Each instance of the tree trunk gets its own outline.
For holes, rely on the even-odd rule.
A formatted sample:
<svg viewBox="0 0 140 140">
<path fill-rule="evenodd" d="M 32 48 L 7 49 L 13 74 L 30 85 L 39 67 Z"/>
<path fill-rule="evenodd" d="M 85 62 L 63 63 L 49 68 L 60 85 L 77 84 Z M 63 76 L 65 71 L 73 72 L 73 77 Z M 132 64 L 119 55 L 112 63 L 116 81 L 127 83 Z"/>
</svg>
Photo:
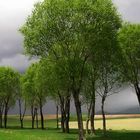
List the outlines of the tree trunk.
<svg viewBox="0 0 140 140">
<path fill-rule="evenodd" d="M 19 99 L 19 108 L 20 120 L 21 128 L 23 128 L 23 122 L 26 110 L 26 103 L 25 101 L 23 113 L 22 112 L 22 106 L 21 99 Z"/>
<path fill-rule="evenodd" d="M 92 107 L 91 114 L 91 119 L 90 117 L 91 121 L 91 133 L 94 134 L 95 134 L 95 102 L 94 102 Z"/>
<path fill-rule="evenodd" d="M 34 119 L 35 121 L 34 109 L 33 105 L 32 104 L 31 109 L 32 121 L 32 129 L 34 129 Z"/>
<path fill-rule="evenodd" d="M 59 116 L 58 115 L 59 111 L 59 107 L 60 106 L 56 105 L 56 121 L 57 129 L 59 129 Z"/>
<path fill-rule="evenodd" d="M 8 108 L 6 104 L 4 114 L 4 128 L 7 128 L 7 118 Z"/>
<path fill-rule="evenodd" d="M 93 96 L 91 110 L 91 114 L 90 118 L 91 122 L 91 133 L 94 134 L 95 134 L 95 94 L 94 92 Z"/>
<path fill-rule="evenodd" d="M 65 118 L 66 116 L 65 122 L 65 124 L 66 128 L 65 126 L 66 130 L 66 133 L 69 133 L 69 127 L 70 113 L 70 96 L 67 96 L 66 100 L 65 111 L 65 116 L 66 114 Z"/>
<path fill-rule="evenodd" d="M 89 134 L 89 123 L 90 119 L 88 118 L 86 121 L 86 134 Z"/>
<path fill-rule="evenodd" d="M 64 112 L 62 110 L 64 109 L 61 109 L 61 128 L 63 133 L 65 133 L 65 121 Z"/>
<path fill-rule="evenodd" d="M 44 118 L 42 108 L 43 107 L 42 104 L 42 100 L 40 98 L 40 109 L 41 121 L 41 129 L 44 129 Z"/>
<path fill-rule="evenodd" d="M 35 108 L 35 115 L 36 119 L 35 117 L 36 121 L 36 128 L 38 128 L 38 110 L 39 109 Z"/>
<path fill-rule="evenodd" d="M 69 126 L 70 112 L 70 95 L 69 95 L 65 97 L 64 97 L 59 94 L 60 101 L 61 115 L 61 128 L 63 133 L 66 133 L 64 132 L 69 133 Z M 69 89 L 68 92 L 69 94 Z"/>
<path fill-rule="evenodd" d="M 4 128 L 7 128 L 7 119 L 8 109 L 9 97 L 5 103 L 4 114 Z"/>
<path fill-rule="evenodd" d="M 79 99 L 79 92 L 75 91 L 74 90 L 73 95 L 74 101 L 76 109 L 77 115 L 78 124 L 79 136 L 79 140 L 85 140 L 84 134 L 83 123 L 82 114 L 81 107 L 81 103 Z"/>
<path fill-rule="evenodd" d="M 0 128 L 2 128 L 2 116 L 3 114 L 1 108 L 0 110 Z"/>
<path fill-rule="evenodd" d="M 101 108 L 102 112 L 103 124 L 103 134 L 106 135 L 106 119 L 105 115 L 104 108 L 105 97 L 102 97 L 102 103 Z"/>
<path fill-rule="evenodd" d="M 140 106 L 140 88 L 138 83 L 134 84 L 134 85 L 137 97 L 139 104 Z"/>
<path fill-rule="evenodd" d="M 86 134 L 87 134 L 91 133 L 89 131 L 89 124 L 91 111 L 92 103 L 94 101 L 91 100 L 90 104 L 87 108 L 88 112 L 86 123 Z"/>
<path fill-rule="evenodd" d="M 63 97 L 59 94 L 60 103 L 61 115 L 61 128 L 63 133 L 65 133 L 65 113 L 64 104 L 65 106 L 64 101 L 64 97 Z"/>
<path fill-rule="evenodd" d="M 22 129 L 23 127 L 23 119 L 20 120 L 21 126 Z"/>
<path fill-rule="evenodd" d="M 1 103 L 0 110 L 0 128 L 4 127 L 3 126 L 3 122 L 2 124 L 3 118 L 3 112 L 4 108 L 3 103 Z"/>
</svg>

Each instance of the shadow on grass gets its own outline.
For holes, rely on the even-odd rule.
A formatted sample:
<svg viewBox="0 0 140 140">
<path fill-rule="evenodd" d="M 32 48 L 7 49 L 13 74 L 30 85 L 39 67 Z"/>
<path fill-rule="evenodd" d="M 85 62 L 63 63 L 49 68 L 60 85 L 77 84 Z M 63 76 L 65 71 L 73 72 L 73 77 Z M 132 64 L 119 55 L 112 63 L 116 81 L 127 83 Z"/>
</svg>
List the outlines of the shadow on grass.
<svg viewBox="0 0 140 140">
<path fill-rule="evenodd" d="M 108 131 L 106 135 L 107 136 L 103 136 L 103 135 L 101 131 L 97 131 L 95 136 L 92 137 L 92 136 L 87 137 L 87 140 L 94 140 L 92 139 L 97 140 L 140 140 L 140 131 L 127 131 L 121 130 L 123 131 Z"/>
</svg>

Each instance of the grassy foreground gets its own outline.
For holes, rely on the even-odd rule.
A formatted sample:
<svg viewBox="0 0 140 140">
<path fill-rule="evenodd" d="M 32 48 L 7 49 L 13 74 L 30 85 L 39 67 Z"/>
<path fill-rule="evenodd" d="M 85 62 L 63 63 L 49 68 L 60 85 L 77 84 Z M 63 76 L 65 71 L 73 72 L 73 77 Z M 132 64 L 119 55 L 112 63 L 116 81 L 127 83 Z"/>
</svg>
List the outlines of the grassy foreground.
<svg viewBox="0 0 140 140">
<path fill-rule="evenodd" d="M 0 140 L 76 140 L 78 136 L 77 133 L 76 124 L 74 121 L 70 123 L 71 127 L 75 128 L 70 131 L 70 134 L 65 134 L 61 133 L 61 130 L 58 130 L 54 127 L 56 127 L 56 121 L 52 119 L 50 119 L 46 120 L 45 125 L 46 123 L 46 128 L 45 130 L 35 129 L 34 130 L 30 129 L 31 123 L 30 118 L 28 117 L 26 118 L 25 123 L 25 128 L 20 130 L 18 117 L 13 116 L 15 117 L 10 117 L 8 123 L 8 129 L 0 129 Z M 90 136 L 89 135 L 88 140 L 140 140 L 140 119 L 138 118 L 126 118 L 116 119 L 112 118 L 114 119 L 108 119 L 107 122 L 109 130 L 106 137 L 103 137 L 101 130 L 97 130 L 97 132 L 96 136 Z M 101 123 L 103 122 L 99 119 L 100 120 L 96 120 L 96 129 L 101 128 Z"/>
</svg>

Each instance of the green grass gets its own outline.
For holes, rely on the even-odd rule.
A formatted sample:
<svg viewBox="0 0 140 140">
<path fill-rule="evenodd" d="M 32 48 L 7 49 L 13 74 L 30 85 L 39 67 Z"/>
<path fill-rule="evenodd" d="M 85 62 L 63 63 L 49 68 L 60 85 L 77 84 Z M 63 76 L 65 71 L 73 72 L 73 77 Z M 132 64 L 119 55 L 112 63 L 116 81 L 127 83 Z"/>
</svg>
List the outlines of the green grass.
<svg viewBox="0 0 140 140">
<path fill-rule="evenodd" d="M 46 128 L 45 130 L 35 129 L 33 130 L 29 127 L 31 127 L 31 123 L 30 119 L 26 119 L 24 123 L 25 128 L 24 129 L 20 129 L 20 124 L 18 118 L 18 116 L 10 116 L 8 120 L 8 128 L 6 129 L 0 129 L 0 140 L 75 140 L 78 138 L 77 129 L 71 129 L 70 134 L 64 134 L 59 130 L 56 129 L 56 120 L 46 120 L 45 123 Z M 107 120 L 108 125 L 109 123 L 109 128 L 112 129 L 107 132 L 107 136 L 105 137 L 102 135 L 102 131 L 101 130 L 97 130 L 96 132 L 96 136 L 88 136 L 88 139 L 86 140 L 140 140 L 140 130 L 138 126 L 140 126 L 140 119 L 130 119 L 126 118 L 128 119 L 119 119 Z M 120 130 L 115 130 L 112 125 L 116 123 L 114 122 L 118 123 L 118 129 Z M 130 125 L 128 124 L 132 121 L 136 122 L 134 123 L 135 124 L 130 126 Z M 96 124 L 100 123 L 101 125 L 101 120 L 96 120 Z M 136 127 L 139 130 L 135 130 Z M 74 116 L 72 120 L 74 121 Z M 132 130 L 130 130 L 131 126 L 132 128 Z M 101 126 L 97 126 L 97 128 L 99 127 Z M 129 126 L 129 130 L 128 129 Z"/>
</svg>

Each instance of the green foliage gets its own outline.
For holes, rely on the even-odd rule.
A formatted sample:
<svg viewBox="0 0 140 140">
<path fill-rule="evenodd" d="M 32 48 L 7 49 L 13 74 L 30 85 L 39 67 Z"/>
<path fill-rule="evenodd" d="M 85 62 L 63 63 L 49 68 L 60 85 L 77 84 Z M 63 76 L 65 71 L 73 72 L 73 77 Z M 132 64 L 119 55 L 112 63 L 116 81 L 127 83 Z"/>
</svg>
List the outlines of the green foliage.
<svg viewBox="0 0 140 140">
<path fill-rule="evenodd" d="M 119 32 L 119 41 L 121 49 L 122 65 L 123 70 L 122 70 L 125 81 L 127 81 L 133 84 L 138 83 L 139 83 L 140 79 L 139 71 L 140 67 L 140 26 L 139 24 L 135 24 L 125 23 Z"/>
<path fill-rule="evenodd" d="M 35 104 L 33 105 L 38 105 L 37 100 L 37 94 L 35 90 L 34 79 L 34 77 L 36 69 L 36 64 L 32 64 L 28 69 L 25 74 L 21 77 L 21 87 L 22 97 L 26 100 L 28 105 Z"/>
<path fill-rule="evenodd" d="M 46 0 L 42 2 L 37 4 L 36 4 L 35 8 L 32 13 L 27 20 L 25 24 L 20 30 L 24 36 L 24 47 L 27 54 L 41 56 L 43 57 L 51 54 L 55 56 L 52 58 L 58 60 L 57 64 L 59 68 L 58 67 L 60 73 L 57 75 L 60 75 L 62 79 L 64 78 L 64 83 L 62 80 L 62 85 L 67 82 L 71 85 L 73 84 L 73 76 L 74 80 L 75 87 L 78 87 L 81 82 L 81 76 L 86 76 L 87 71 L 85 65 L 86 60 L 89 56 L 91 57 L 94 65 L 95 61 L 100 61 L 99 66 L 103 60 L 110 58 L 109 54 L 111 49 L 111 54 L 116 48 L 116 34 L 121 24 L 121 20 L 115 8 L 110 0 L 98 0 L 94 1 L 88 0 L 89 1 L 73 0 L 67 1 L 63 0 L 59 1 L 55 0 Z"/>
<path fill-rule="evenodd" d="M 18 72 L 15 71 L 9 67 L 0 67 L 0 96 L 2 100 L 9 103 L 10 104 L 8 104 L 10 108 L 10 105 L 14 105 L 16 100 L 16 98 L 18 95 L 20 91 L 19 92 L 20 83 L 20 79 L 19 81 L 20 76 Z"/>
</svg>

